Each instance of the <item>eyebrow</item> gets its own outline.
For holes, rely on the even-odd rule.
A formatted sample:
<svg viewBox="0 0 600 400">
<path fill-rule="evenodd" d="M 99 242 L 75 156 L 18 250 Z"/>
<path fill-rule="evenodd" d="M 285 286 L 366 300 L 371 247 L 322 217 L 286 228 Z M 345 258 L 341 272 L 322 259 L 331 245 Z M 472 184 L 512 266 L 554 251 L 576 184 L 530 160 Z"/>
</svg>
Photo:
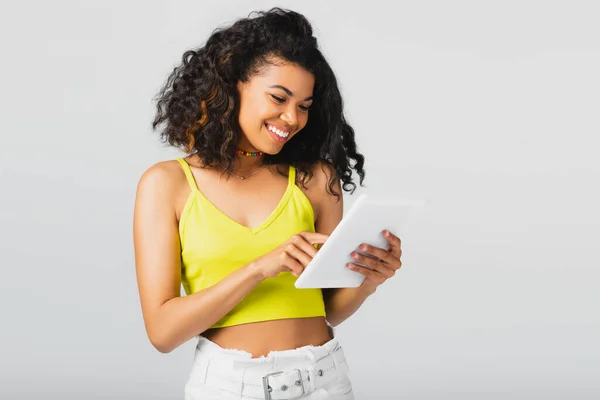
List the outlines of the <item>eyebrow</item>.
<svg viewBox="0 0 600 400">
<path fill-rule="evenodd" d="M 283 86 L 279 85 L 272 85 L 274 86 L 270 86 L 270 88 L 277 88 L 283 90 L 289 96 L 293 96 L 293 93 L 287 88 Z M 313 100 L 313 96 L 312 96 L 305 98 L 303 101 Z"/>
</svg>

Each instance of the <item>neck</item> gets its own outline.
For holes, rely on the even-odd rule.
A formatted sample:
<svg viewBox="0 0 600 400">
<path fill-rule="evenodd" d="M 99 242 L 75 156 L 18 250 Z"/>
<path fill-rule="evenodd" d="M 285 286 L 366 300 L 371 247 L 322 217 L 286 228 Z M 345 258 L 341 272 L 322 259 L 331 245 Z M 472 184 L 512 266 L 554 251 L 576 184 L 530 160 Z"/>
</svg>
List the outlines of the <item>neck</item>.
<svg viewBox="0 0 600 400">
<path fill-rule="evenodd" d="M 252 156 L 237 154 L 236 152 L 235 157 L 234 168 L 233 172 L 240 175 L 248 174 L 253 172 L 259 168 L 264 164 L 264 154 L 256 155 Z M 240 144 L 234 148 L 249 152 L 257 152 L 260 151 L 248 144 Z"/>
<path fill-rule="evenodd" d="M 243 175 L 247 173 L 250 173 L 261 167 L 264 163 L 264 155 L 260 156 L 251 157 L 236 155 L 234 166 L 234 172 L 238 174 Z"/>
</svg>

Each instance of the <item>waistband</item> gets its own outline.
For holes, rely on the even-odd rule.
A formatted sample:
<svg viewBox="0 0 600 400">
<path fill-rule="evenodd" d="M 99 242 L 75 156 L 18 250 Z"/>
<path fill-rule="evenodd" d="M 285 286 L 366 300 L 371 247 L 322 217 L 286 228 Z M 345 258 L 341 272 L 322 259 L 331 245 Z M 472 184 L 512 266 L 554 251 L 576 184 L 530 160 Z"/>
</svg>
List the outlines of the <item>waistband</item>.
<svg viewBox="0 0 600 400">
<path fill-rule="evenodd" d="M 223 348 L 203 336 L 199 336 L 195 354 L 192 375 L 186 389 L 192 393 L 196 385 L 205 385 L 239 395 L 257 399 L 290 399 L 301 397 L 335 381 L 342 379 L 349 369 L 341 346 L 336 338 L 320 346 L 309 345 L 290 350 L 272 351 L 266 356 L 253 358 L 251 353 L 241 350 Z"/>
<path fill-rule="evenodd" d="M 233 349 L 226 349 L 205 337 L 200 335 L 198 341 L 196 348 L 196 357 L 207 358 L 219 358 L 222 363 L 231 363 L 231 368 L 234 369 L 246 368 L 275 367 L 279 368 L 288 365 L 298 366 L 299 365 L 309 365 L 322 358 L 334 352 L 341 347 L 336 337 L 323 344 L 318 346 L 308 345 L 293 349 L 287 350 L 278 350 L 272 351 L 266 356 L 262 356 L 253 358 L 251 353 L 243 350 Z"/>
</svg>

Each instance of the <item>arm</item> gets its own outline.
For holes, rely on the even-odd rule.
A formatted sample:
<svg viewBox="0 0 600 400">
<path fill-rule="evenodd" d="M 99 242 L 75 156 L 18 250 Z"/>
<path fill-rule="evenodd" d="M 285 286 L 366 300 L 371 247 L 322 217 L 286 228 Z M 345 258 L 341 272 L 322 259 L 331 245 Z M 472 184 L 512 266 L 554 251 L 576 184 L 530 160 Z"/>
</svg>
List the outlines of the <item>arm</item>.
<svg viewBox="0 0 600 400">
<path fill-rule="evenodd" d="M 137 190 L 134 213 L 134 241 L 136 272 L 144 322 L 147 334 L 152 345 L 162 353 L 168 353 L 188 340 L 208 329 L 234 307 L 255 287 L 264 279 L 255 264 L 251 263 L 239 269 L 214 286 L 188 296 L 180 297 L 181 273 L 181 258 L 177 219 L 174 204 L 177 183 L 181 176 L 164 163 L 159 163 L 147 170 L 140 179 Z"/>
<path fill-rule="evenodd" d="M 323 293 L 326 310 L 326 318 L 329 324 L 335 327 L 355 313 L 364 302 L 374 291 L 361 286 L 356 288 L 333 288 L 323 289 Z M 343 199 L 340 181 L 336 180 L 334 187 L 335 191 L 340 194 L 339 201 L 334 195 L 330 195 L 326 190 L 322 191 L 318 198 L 318 216 L 315 225 L 316 232 L 322 233 L 330 235 L 341 220 L 343 216 Z M 319 188 L 324 188 L 328 185 L 329 177 L 333 172 L 332 167 L 329 166 L 326 173 L 322 168 L 317 168 L 314 172 L 314 176 L 319 178 L 317 183 Z"/>
</svg>

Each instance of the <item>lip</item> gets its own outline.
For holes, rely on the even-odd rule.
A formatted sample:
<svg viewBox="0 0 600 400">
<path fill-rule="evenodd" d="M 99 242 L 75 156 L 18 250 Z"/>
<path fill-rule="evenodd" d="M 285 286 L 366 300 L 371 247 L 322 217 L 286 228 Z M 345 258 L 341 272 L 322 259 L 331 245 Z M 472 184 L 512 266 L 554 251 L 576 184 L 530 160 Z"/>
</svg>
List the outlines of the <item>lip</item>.
<svg viewBox="0 0 600 400">
<path fill-rule="evenodd" d="M 282 138 L 275 134 L 275 133 L 268 129 L 267 124 L 266 122 L 265 124 L 265 128 L 268 133 L 276 142 L 283 143 L 288 142 L 286 141 L 290 138 L 291 132 L 286 138 Z M 284 130 L 280 128 L 277 125 L 269 124 L 281 130 Z"/>
<path fill-rule="evenodd" d="M 288 132 L 290 133 L 293 131 L 289 128 L 288 128 L 274 124 L 266 122 L 265 121 L 265 126 L 270 125 L 284 132 Z"/>
</svg>

